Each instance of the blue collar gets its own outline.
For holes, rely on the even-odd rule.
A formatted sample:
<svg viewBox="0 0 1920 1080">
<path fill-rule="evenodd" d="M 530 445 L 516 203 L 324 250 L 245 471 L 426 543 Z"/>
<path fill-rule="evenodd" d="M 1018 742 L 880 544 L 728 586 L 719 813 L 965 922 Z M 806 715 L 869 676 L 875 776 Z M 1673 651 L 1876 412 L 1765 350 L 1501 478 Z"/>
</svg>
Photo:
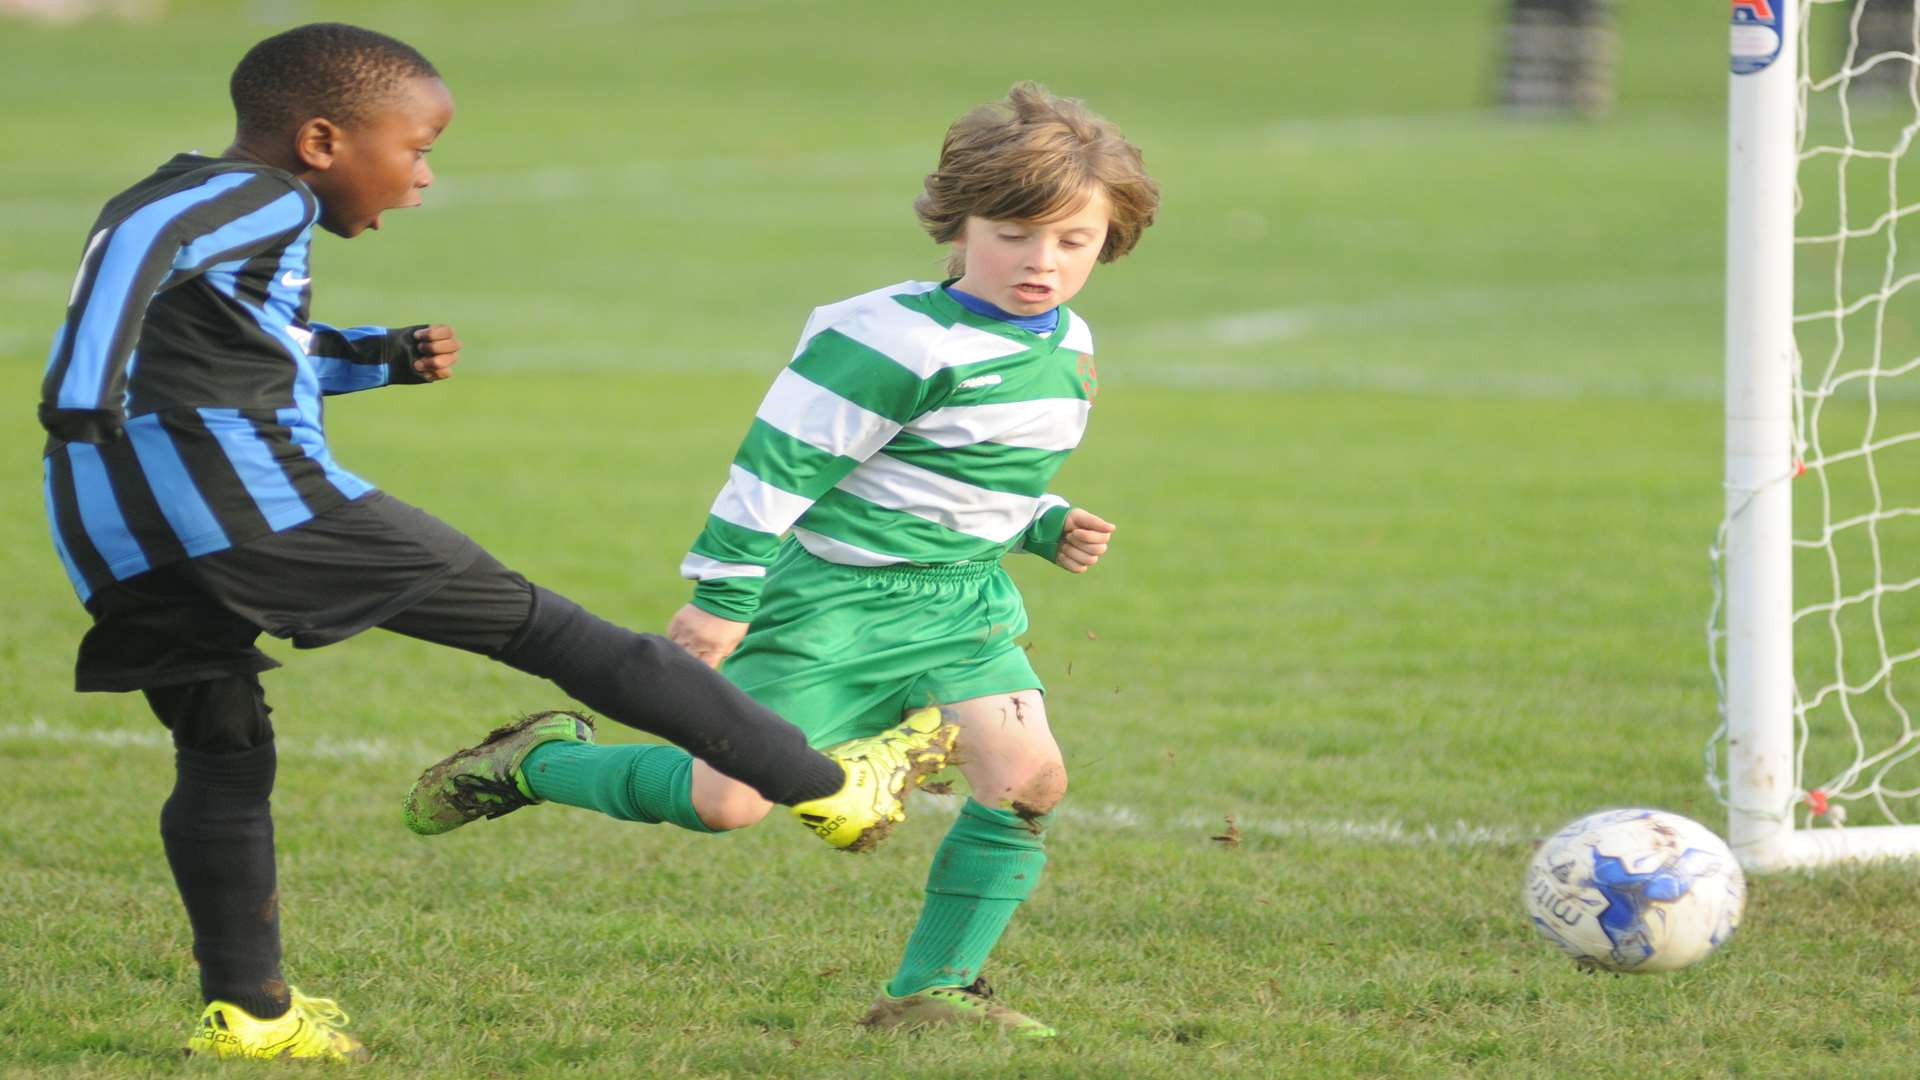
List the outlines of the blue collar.
<svg viewBox="0 0 1920 1080">
<path fill-rule="evenodd" d="M 981 298 L 955 288 L 951 285 L 945 285 L 944 291 L 963 307 L 974 313 L 1008 323 L 1038 334 L 1048 335 L 1054 332 L 1059 323 L 1059 311 L 1057 307 L 1036 315 L 1024 316 L 1013 314 Z"/>
</svg>

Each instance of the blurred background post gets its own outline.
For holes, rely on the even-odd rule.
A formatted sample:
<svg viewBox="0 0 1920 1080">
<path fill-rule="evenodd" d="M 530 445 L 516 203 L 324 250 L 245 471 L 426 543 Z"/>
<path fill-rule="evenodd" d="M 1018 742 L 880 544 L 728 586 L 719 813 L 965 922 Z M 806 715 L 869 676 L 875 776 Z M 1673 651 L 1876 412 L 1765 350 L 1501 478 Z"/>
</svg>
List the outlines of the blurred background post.
<svg viewBox="0 0 1920 1080">
<path fill-rule="evenodd" d="M 1615 35 L 1611 0 L 1511 0 L 1505 28 L 1505 57 L 1499 101 L 1508 112 L 1526 115 L 1570 114 L 1595 117 L 1610 111 L 1614 101 Z"/>
</svg>

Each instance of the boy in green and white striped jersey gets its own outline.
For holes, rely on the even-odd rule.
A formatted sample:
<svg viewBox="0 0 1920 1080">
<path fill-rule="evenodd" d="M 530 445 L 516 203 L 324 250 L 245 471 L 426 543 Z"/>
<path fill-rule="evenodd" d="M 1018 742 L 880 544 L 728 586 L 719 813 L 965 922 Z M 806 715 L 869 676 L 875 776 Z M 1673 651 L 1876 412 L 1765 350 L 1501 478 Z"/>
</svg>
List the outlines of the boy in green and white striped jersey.
<svg viewBox="0 0 1920 1080">
<path fill-rule="evenodd" d="M 1038 679 L 1017 639 L 1029 625 L 1020 595 L 999 562 L 1010 551 L 1029 551 L 1080 574 L 1104 554 L 1115 526 L 1047 491 L 1047 485 L 1082 436 L 1097 389 L 1091 331 L 1067 306 L 1094 268 L 1128 253 L 1155 216 L 1159 194 L 1136 149 L 1108 122 L 1034 84 L 1016 84 L 1005 101 L 975 109 L 953 125 L 914 209 L 935 241 L 951 245 L 950 281 L 895 284 L 814 310 L 794 356 L 763 400 L 681 573 L 697 581 L 692 601 L 675 616 L 667 634 L 803 730 L 815 747 L 886 734 L 897 725 L 954 722 L 959 729 L 955 758 L 973 791 L 935 858 L 925 907 L 902 964 L 864 1022 L 877 1027 L 957 1021 L 994 1023 L 1022 1036 L 1052 1036 L 1053 1029 L 989 1000 L 979 968 L 1044 866 L 1043 835 L 1067 782 Z M 700 830 L 726 830 L 757 822 L 770 807 L 755 791 L 673 748 L 549 744 L 529 759 L 526 772 L 537 796 Z"/>
</svg>

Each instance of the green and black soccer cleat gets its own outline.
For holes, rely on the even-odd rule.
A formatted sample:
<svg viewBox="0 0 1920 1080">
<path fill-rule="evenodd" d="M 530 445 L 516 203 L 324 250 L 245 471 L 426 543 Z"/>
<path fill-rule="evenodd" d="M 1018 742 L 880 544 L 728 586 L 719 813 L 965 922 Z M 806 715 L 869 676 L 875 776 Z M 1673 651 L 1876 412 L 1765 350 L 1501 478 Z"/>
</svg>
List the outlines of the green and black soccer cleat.
<svg viewBox="0 0 1920 1080">
<path fill-rule="evenodd" d="M 535 713 L 496 729 L 477 746 L 460 751 L 425 770 L 407 794 L 403 815 L 408 828 L 421 835 L 439 835 L 481 818 L 495 818 L 540 801 L 532 794 L 521 768 L 528 754 L 539 745 L 554 741 L 593 742 L 593 720 L 587 715 L 561 710 Z"/>
</svg>

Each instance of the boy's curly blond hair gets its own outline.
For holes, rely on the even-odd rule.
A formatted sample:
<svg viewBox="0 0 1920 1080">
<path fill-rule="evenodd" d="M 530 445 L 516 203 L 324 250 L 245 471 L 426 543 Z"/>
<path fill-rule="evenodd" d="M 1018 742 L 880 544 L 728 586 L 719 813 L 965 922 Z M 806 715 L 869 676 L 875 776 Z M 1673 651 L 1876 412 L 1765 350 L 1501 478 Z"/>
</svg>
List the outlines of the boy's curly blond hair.
<svg viewBox="0 0 1920 1080">
<path fill-rule="evenodd" d="M 1055 220 L 1079 210 L 1096 184 L 1105 190 L 1112 206 L 1110 225 L 1098 262 L 1109 263 L 1130 252 L 1155 217 L 1159 201 L 1159 186 L 1146 174 L 1141 154 L 1111 122 L 1089 111 L 1079 100 L 1058 97 L 1036 82 L 1015 83 L 1004 100 L 976 107 L 953 124 L 947 132 L 936 171 L 927 175 L 913 207 L 927 233 L 942 244 L 961 236 L 968 217 L 1032 223 Z M 957 251 L 948 261 L 949 274 L 964 274 L 964 257 Z"/>
</svg>

